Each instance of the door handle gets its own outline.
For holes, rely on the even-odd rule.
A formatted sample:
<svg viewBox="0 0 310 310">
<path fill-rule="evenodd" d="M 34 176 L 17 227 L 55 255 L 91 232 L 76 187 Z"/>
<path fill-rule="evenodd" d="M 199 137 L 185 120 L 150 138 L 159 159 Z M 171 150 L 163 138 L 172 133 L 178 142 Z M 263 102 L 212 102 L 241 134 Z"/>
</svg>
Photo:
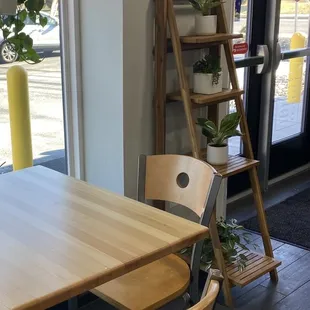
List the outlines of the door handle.
<svg viewBox="0 0 310 310">
<path fill-rule="evenodd" d="M 263 74 L 267 72 L 269 65 L 270 60 L 270 56 L 269 49 L 267 45 L 258 45 L 257 48 L 257 56 L 263 57 L 263 63 L 259 65 L 258 65 L 256 70 L 257 74 Z"/>
<path fill-rule="evenodd" d="M 288 60 L 294 58 L 305 57 L 309 57 L 310 55 L 310 49 L 308 46 L 307 48 L 303 48 L 299 49 L 285 51 L 281 53 L 281 56 L 282 60 Z"/>
</svg>

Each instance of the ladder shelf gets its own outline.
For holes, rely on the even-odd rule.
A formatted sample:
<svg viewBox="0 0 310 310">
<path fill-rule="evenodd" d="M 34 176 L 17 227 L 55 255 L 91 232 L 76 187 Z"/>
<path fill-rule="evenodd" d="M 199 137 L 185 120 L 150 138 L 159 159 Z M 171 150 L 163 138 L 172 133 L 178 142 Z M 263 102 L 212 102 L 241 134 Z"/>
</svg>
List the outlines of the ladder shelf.
<svg viewBox="0 0 310 310">
<path fill-rule="evenodd" d="M 155 0 L 156 13 L 155 20 L 155 46 L 154 50 L 155 62 L 155 96 L 154 101 L 156 112 L 156 154 L 165 154 L 166 127 L 166 104 L 170 102 L 183 102 L 192 150 L 191 156 L 204 160 L 206 156 L 206 150 L 200 149 L 196 132 L 196 122 L 193 118 L 193 109 L 208 106 L 208 118 L 217 123 L 219 103 L 231 100 L 235 101 L 237 112 L 241 115 L 240 127 L 243 137 L 242 137 L 245 156 L 230 156 L 227 164 L 213 167 L 224 177 L 224 179 L 248 170 L 264 245 L 265 255 L 259 254 L 249 251 L 244 253 L 249 259 L 246 268 L 242 271 L 238 271 L 238 266 L 225 264 L 217 229 L 215 211 L 209 225 L 211 238 L 217 265 L 224 277 L 223 288 L 226 305 L 233 307 L 232 295 L 230 290 L 232 285 L 244 286 L 269 272 L 273 282 L 278 282 L 277 267 L 282 263 L 274 259 L 258 177 L 257 172 L 258 161 L 254 159 L 250 136 L 242 99 L 243 91 L 239 88 L 235 64 L 232 52 L 232 40 L 243 37 L 239 34 L 229 34 L 223 4 L 219 5 L 215 10 L 218 18 L 218 33 L 210 36 L 179 36 L 173 4 L 173 0 Z M 189 87 L 181 51 L 208 48 L 212 52 L 220 53 L 220 46 L 223 46 L 231 83 L 231 89 L 225 89 L 219 93 L 211 95 L 194 94 Z M 174 53 L 180 85 L 180 92 L 166 94 L 166 71 L 167 55 L 170 51 Z M 167 39 L 167 28 L 169 24 L 171 38 Z"/>
</svg>

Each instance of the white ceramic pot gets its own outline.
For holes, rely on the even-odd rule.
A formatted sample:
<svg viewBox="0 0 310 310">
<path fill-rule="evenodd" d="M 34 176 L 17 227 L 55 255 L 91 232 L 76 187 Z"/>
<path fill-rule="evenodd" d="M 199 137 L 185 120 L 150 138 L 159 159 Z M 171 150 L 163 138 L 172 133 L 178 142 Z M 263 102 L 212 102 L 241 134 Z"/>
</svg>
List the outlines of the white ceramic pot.
<svg viewBox="0 0 310 310">
<path fill-rule="evenodd" d="M 196 35 L 213 35 L 217 33 L 217 16 L 215 15 L 201 16 L 203 15 L 196 15 L 195 20 L 195 29 Z"/>
<path fill-rule="evenodd" d="M 217 83 L 214 83 L 213 78 L 213 74 L 194 73 L 193 80 L 194 89 L 194 93 L 207 94 L 214 94 L 222 91 L 223 80 L 222 75 L 222 71 L 221 73 L 220 71 L 219 76 Z"/>
<path fill-rule="evenodd" d="M 213 146 L 210 144 L 208 144 L 207 149 L 207 162 L 213 165 L 222 165 L 227 163 L 228 161 L 228 145 L 226 145 L 221 147 L 217 147 Z"/>
</svg>

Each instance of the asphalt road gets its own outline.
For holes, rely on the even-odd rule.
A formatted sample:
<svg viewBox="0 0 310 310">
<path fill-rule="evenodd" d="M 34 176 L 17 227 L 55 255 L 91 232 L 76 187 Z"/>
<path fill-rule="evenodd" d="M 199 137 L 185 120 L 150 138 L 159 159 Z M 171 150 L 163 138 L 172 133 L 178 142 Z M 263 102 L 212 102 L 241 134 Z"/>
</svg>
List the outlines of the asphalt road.
<svg viewBox="0 0 310 310">
<path fill-rule="evenodd" d="M 47 160 L 63 157 L 64 153 L 63 103 L 62 98 L 61 70 L 60 61 L 60 57 L 45 58 L 42 63 L 33 65 L 22 63 L 14 63 L 21 65 L 27 69 L 29 76 L 29 84 L 32 136 L 33 152 L 34 158 L 39 158 L 46 157 Z M 6 74 L 11 65 L 0 64 L 0 161 L 6 161 L 7 165 L 12 163 L 9 116 L 7 93 Z"/>
<path fill-rule="evenodd" d="M 294 27 L 295 23 L 294 18 L 281 17 L 280 22 L 280 37 L 283 36 L 288 36 L 290 37 L 294 32 Z M 303 17 L 298 19 L 297 24 L 297 30 L 298 32 L 302 32 L 306 34 L 308 33 L 309 25 L 308 17 L 304 16 Z M 234 25 L 234 31 L 235 33 L 239 33 L 242 28 L 246 25 L 246 19 L 242 18 L 241 17 L 240 21 L 235 22 Z"/>
</svg>

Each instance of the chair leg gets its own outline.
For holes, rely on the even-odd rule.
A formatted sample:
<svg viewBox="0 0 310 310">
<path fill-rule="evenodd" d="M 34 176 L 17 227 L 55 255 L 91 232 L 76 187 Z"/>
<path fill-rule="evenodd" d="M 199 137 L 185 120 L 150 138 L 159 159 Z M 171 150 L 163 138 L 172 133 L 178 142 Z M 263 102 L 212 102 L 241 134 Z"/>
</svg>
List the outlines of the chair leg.
<svg viewBox="0 0 310 310">
<path fill-rule="evenodd" d="M 212 215 L 209 227 L 210 229 L 210 234 L 213 246 L 215 256 L 217 264 L 217 266 L 221 272 L 224 278 L 223 284 L 222 286 L 224 294 L 225 299 L 225 303 L 229 308 L 233 308 L 233 301 L 231 292 L 231 288 L 229 280 L 226 269 L 226 267 L 221 246 L 217 229 L 216 220 L 216 211 L 215 209 Z"/>
</svg>

